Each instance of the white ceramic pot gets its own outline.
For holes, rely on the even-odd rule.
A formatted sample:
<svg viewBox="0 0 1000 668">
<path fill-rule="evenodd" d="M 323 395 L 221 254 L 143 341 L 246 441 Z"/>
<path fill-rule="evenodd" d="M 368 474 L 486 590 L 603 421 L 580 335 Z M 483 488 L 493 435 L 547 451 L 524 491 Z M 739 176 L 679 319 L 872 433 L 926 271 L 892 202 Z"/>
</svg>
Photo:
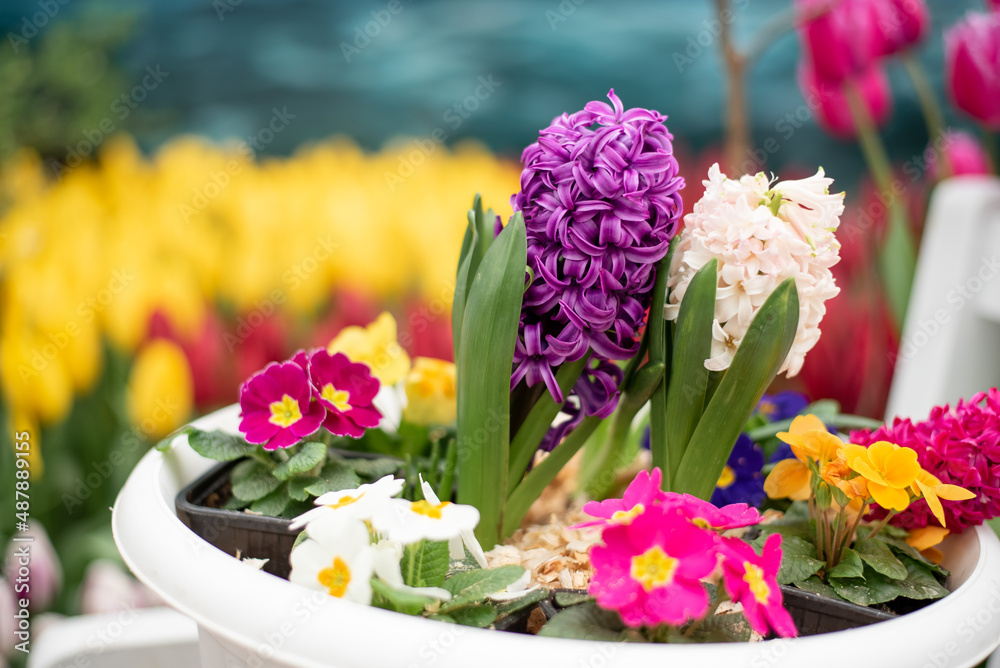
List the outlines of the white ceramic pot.
<svg viewBox="0 0 1000 668">
<path fill-rule="evenodd" d="M 1000 644 L 1000 540 L 985 527 L 949 539 L 944 548 L 953 594 L 922 609 L 893 620 L 843 632 L 791 640 L 710 645 L 669 645 L 616 644 L 543 638 L 462 627 L 412 617 L 342 601 L 250 568 L 198 538 L 175 516 L 174 499 L 179 490 L 216 463 L 194 453 L 181 436 L 167 454 L 152 451 L 143 458 L 128 479 L 114 506 L 113 531 L 119 550 L 133 572 L 169 604 L 198 622 L 203 667 L 335 666 L 341 668 L 509 668 L 513 665 L 586 668 L 656 666 L 792 668 L 829 666 L 833 668 L 958 668 L 975 666 Z M 194 423 L 204 429 L 224 428 L 235 432 L 238 407 L 229 407 Z"/>
</svg>

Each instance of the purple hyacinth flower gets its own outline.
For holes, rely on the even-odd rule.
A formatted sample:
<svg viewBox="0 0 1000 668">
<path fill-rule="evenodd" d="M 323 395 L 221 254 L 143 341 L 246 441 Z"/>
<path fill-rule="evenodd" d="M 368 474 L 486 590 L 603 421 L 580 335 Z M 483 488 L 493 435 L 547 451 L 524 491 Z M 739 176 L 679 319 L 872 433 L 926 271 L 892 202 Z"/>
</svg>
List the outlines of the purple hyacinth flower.
<svg viewBox="0 0 1000 668">
<path fill-rule="evenodd" d="M 576 412 L 570 424 L 586 415 L 609 415 L 617 405 L 620 371 L 604 364 L 609 360 L 626 360 L 638 352 L 638 339 L 649 305 L 656 264 L 665 256 L 683 210 L 680 192 L 683 186 L 663 114 L 640 108 L 626 110 L 612 89 L 608 95 L 611 105 L 597 101 L 588 103 L 582 111 L 557 117 L 522 154 L 521 190 L 512 197 L 512 207 L 524 215 L 527 234 L 527 258 L 535 278 L 524 294 L 521 325 L 514 360 L 512 388 L 523 379 L 529 387 L 543 381 L 556 402 L 565 400 L 555 380 L 555 370 L 565 362 L 579 360 L 591 352 L 599 367 L 589 370 L 573 390 L 583 400 L 563 410 Z"/>
</svg>

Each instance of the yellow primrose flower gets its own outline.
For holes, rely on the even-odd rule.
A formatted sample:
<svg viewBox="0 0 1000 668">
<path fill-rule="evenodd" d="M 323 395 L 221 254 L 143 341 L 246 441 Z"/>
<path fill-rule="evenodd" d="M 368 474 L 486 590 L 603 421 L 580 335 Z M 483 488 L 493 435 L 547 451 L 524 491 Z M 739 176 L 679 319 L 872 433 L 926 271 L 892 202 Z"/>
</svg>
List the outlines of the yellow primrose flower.
<svg viewBox="0 0 1000 668">
<path fill-rule="evenodd" d="M 134 362 L 128 382 L 127 407 L 130 421 L 149 438 L 155 440 L 163 437 L 185 423 L 192 409 L 193 397 L 193 381 L 188 362 L 182 350 L 174 343 L 165 339 L 155 339 L 141 349 Z"/>
<path fill-rule="evenodd" d="M 974 498 L 975 494 L 957 485 L 944 484 L 935 476 L 921 469 L 917 474 L 912 485 L 912 491 L 918 496 L 922 496 L 927 502 L 929 508 L 935 517 L 941 523 L 942 527 L 946 526 L 944 512 L 940 499 L 956 501 Z"/>
<path fill-rule="evenodd" d="M 911 501 L 908 489 L 913 483 L 921 469 L 917 461 L 917 454 L 914 450 L 884 441 L 879 441 L 866 448 L 858 445 L 848 444 L 844 446 L 846 465 L 866 479 L 869 492 L 876 503 L 886 510 L 892 509 L 899 511 L 905 510 Z"/>
<path fill-rule="evenodd" d="M 776 464 L 764 482 L 764 490 L 772 499 L 787 498 L 794 500 L 805 500 L 809 498 L 810 492 L 811 473 L 805 464 L 796 459 L 785 459 Z"/>
<path fill-rule="evenodd" d="M 910 530 L 909 535 L 906 539 L 906 543 L 918 550 L 933 563 L 940 563 L 943 558 L 943 554 L 936 546 L 942 542 L 945 537 L 949 534 L 949 530 L 942 527 L 926 526 Z"/>
<path fill-rule="evenodd" d="M 404 419 L 409 422 L 422 425 L 447 425 L 455 422 L 457 411 L 457 394 L 456 369 L 453 363 L 438 359 L 423 357 L 416 357 L 413 366 L 404 383 L 407 400 L 407 405 L 403 413 Z"/>
<path fill-rule="evenodd" d="M 390 313 L 384 312 L 365 328 L 355 326 L 345 327 L 329 344 L 327 349 L 330 354 L 341 352 L 348 356 L 352 361 L 364 363 L 370 367 L 373 375 L 377 377 L 383 385 L 393 385 L 404 378 L 410 370 L 410 358 L 397 341 L 397 323 Z"/>
<path fill-rule="evenodd" d="M 839 438 L 829 433 L 820 419 L 813 415 L 797 416 L 793 421 L 788 432 L 777 433 L 779 439 L 790 445 L 797 459 L 788 459 L 778 462 L 765 481 L 764 490 L 772 498 L 788 498 L 792 500 L 804 500 L 808 498 L 811 490 L 811 474 L 807 461 L 812 460 L 817 462 L 821 470 L 830 461 L 836 458 L 843 443 Z"/>
</svg>

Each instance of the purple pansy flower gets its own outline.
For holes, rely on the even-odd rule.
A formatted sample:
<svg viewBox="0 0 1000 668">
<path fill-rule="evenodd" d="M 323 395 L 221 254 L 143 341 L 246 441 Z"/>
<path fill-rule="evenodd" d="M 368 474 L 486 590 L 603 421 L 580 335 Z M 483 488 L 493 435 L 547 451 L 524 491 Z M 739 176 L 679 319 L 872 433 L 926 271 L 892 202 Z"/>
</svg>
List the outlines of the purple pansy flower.
<svg viewBox="0 0 1000 668">
<path fill-rule="evenodd" d="M 655 266 L 665 255 L 683 210 L 679 191 L 683 186 L 663 114 L 641 108 L 626 110 L 612 89 L 608 96 L 612 105 L 596 101 L 588 103 L 582 111 L 557 117 L 524 152 L 520 192 L 512 197 L 512 207 L 523 213 L 527 234 L 527 259 L 535 277 L 524 296 L 520 331 L 514 357 L 512 388 L 523 379 L 530 387 L 542 381 L 557 402 L 565 399 L 555 380 L 555 369 L 566 361 L 576 361 L 591 351 L 600 365 L 586 373 L 572 390 L 584 399 L 579 408 L 580 414 L 610 414 L 617 404 L 618 393 L 605 382 L 619 377 L 600 362 L 629 359 L 636 351 L 655 276 Z"/>
<path fill-rule="evenodd" d="M 741 433 L 730 455 L 711 498 L 711 502 L 718 506 L 736 503 L 746 503 L 753 507 L 759 506 L 766 498 L 763 486 L 764 478 L 762 471 L 764 456 L 762 452 L 746 433 Z"/>
<path fill-rule="evenodd" d="M 306 371 L 294 361 L 287 361 L 282 363 L 272 362 L 242 385 L 240 392 L 240 402 L 242 418 L 239 428 L 248 442 L 263 444 L 264 449 L 271 450 L 288 447 L 317 431 L 325 418 L 326 412 L 322 405 L 312 400 L 313 394 Z"/>
</svg>

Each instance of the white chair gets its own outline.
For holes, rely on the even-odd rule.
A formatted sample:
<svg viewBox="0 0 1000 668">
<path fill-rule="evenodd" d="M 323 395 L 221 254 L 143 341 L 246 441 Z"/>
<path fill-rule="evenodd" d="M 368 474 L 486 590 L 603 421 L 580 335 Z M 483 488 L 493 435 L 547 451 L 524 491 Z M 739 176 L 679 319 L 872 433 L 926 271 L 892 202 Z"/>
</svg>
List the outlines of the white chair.
<svg viewBox="0 0 1000 668">
<path fill-rule="evenodd" d="M 964 176 L 947 180 L 936 187 L 931 199 L 912 292 L 886 412 L 887 421 L 896 416 L 924 419 L 933 406 L 946 403 L 954 405 L 957 400 L 1000 385 L 1000 178 Z"/>
<path fill-rule="evenodd" d="M 48 625 L 32 645 L 27 666 L 33 668 L 197 668 L 202 665 L 199 654 L 197 624 L 185 615 L 166 607 L 139 609 L 125 609 L 117 613 L 85 615 L 67 618 Z"/>
</svg>

